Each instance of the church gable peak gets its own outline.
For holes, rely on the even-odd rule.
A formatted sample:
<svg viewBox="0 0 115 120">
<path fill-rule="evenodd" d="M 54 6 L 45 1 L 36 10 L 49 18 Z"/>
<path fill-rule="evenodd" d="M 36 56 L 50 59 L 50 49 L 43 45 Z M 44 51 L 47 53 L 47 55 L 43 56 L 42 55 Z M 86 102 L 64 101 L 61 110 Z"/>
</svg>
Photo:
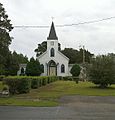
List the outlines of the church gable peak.
<svg viewBox="0 0 115 120">
<path fill-rule="evenodd" d="M 58 37 L 57 37 L 54 25 L 54 23 L 52 22 L 49 35 L 47 38 L 47 40 L 58 40 Z"/>
</svg>

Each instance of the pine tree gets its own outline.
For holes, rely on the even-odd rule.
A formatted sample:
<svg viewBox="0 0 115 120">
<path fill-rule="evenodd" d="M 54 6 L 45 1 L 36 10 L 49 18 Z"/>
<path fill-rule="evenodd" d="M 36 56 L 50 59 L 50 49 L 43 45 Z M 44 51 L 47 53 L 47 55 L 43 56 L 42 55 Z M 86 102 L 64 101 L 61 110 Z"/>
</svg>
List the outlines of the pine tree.
<svg viewBox="0 0 115 120">
<path fill-rule="evenodd" d="M 31 57 L 30 62 L 27 63 L 26 71 L 26 75 L 31 76 L 38 76 L 42 73 L 43 69 L 43 66 L 42 68 L 38 60 L 35 60 L 33 57 L 32 59 Z"/>
<path fill-rule="evenodd" d="M 5 9 L 4 9 L 2 4 L 0 2 L 0 74 L 5 74 L 5 68 L 7 68 L 6 63 L 7 59 L 9 56 L 9 54 L 11 54 L 9 50 L 9 45 L 10 45 L 12 40 L 9 34 L 9 33 L 13 28 L 11 22 L 10 24 L 11 20 L 8 19 L 8 15 L 6 13 Z"/>
</svg>

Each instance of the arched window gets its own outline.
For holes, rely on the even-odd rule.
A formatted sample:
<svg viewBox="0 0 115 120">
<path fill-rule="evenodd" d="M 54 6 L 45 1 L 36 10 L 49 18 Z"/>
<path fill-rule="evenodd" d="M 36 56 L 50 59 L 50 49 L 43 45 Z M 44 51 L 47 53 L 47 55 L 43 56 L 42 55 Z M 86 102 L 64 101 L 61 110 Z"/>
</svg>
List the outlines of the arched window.
<svg viewBox="0 0 115 120">
<path fill-rule="evenodd" d="M 61 73 L 65 73 L 65 67 L 63 63 L 61 66 Z"/>
<path fill-rule="evenodd" d="M 54 48 L 51 48 L 50 53 L 50 57 L 54 57 L 55 56 L 55 52 Z"/>
</svg>

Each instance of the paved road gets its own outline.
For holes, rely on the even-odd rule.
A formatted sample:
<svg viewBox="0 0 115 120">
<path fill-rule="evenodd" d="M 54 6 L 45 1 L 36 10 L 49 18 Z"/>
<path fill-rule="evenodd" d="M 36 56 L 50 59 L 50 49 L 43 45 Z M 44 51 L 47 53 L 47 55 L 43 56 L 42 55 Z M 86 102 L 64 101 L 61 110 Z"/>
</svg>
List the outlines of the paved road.
<svg viewBox="0 0 115 120">
<path fill-rule="evenodd" d="M 61 105 L 57 107 L 22 107 L 0 106 L 0 120 L 115 120 L 115 97 L 104 97 L 86 96 L 65 96 L 67 97 L 63 97 L 60 99 Z"/>
</svg>

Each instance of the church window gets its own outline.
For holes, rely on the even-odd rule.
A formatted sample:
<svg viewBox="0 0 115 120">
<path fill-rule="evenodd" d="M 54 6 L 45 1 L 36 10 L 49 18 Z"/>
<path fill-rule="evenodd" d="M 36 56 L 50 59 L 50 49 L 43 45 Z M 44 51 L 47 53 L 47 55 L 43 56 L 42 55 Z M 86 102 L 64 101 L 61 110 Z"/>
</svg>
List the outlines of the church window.
<svg viewBox="0 0 115 120">
<path fill-rule="evenodd" d="M 51 48 L 50 53 L 50 57 L 54 57 L 55 56 L 55 52 L 54 48 Z"/>
<path fill-rule="evenodd" d="M 65 67 L 63 63 L 61 66 L 61 73 L 65 73 Z"/>
</svg>

